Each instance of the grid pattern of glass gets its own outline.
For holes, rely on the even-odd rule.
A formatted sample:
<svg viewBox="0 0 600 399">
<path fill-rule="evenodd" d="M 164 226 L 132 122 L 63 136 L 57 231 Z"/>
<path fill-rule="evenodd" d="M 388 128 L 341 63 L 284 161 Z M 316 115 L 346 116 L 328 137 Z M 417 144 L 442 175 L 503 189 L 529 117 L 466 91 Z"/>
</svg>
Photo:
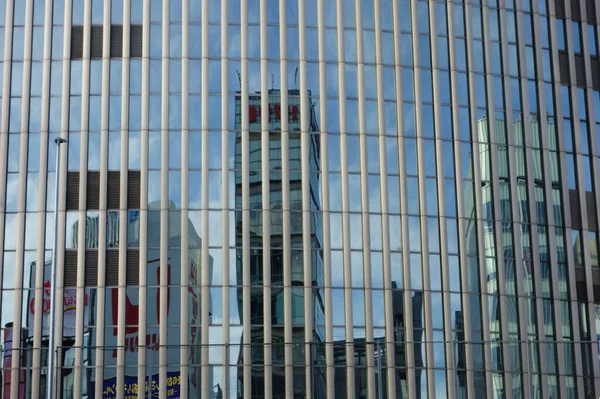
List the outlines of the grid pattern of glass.
<svg viewBox="0 0 600 399">
<path fill-rule="evenodd" d="M 58 394 L 65 398 L 463 398 L 600 398 L 600 267 L 598 261 L 600 214 L 600 4 L 591 0 L 0 0 L 0 253 L 0 398 L 45 397 L 49 330 L 54 328 L 59 349 Z M 57 231 L 57 321 L 49 326 L 51 259 Z M 65 138 L 56 169 L 57 137 Z M 53 201 L 58 177 L 58 204 Z"/>
</svg>

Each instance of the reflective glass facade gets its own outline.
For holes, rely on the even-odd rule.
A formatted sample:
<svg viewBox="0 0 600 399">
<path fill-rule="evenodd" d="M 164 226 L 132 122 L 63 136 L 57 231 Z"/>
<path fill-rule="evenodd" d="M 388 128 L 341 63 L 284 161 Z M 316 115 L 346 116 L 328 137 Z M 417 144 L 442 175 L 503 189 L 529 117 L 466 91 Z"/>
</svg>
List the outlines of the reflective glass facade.
<svg viewBox="0 0 600 399">
<path fill-rule="evenodd" d="M 600 397 L 600 268 L 598 257 L 600 221 L 600 3 L 589 0 L 0 0 L 0 355 L 0 398 L 45 398 L 49 330 L 58 331 L 57 398 L 85 398 L 595 398 Z M 50 327 L 50 271 L 55 230 L 57 242 L 57 321 Z M 57 137 L 65 138 L 56 169 Z M 58 177 L 58 204 L 53 201 Z"/>
</svg>

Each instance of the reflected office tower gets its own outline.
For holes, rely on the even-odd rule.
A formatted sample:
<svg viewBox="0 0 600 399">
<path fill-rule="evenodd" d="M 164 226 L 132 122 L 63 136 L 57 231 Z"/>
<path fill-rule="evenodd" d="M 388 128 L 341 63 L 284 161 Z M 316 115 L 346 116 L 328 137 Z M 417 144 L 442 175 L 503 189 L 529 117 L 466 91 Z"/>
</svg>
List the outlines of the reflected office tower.
<svg viewBox="0 0 600 399">
<path fill-rule="evenodd" d="M 317 345 L 325 340 L 322 332 L 324 317 L 324 305 L 320 290 L 312 289 L 313 326 L 312 337 L 305 336 L 305 300 L 304 257 L 310 256 L 313 280 L 310 285 L 321 286 L 323 277 L 322 242 L 322 226 L 320 196 L 320 153 L 319 132 L 310 90 L 307 94 L 309 109 L 304 111 L 300 106 L 300 91 L 288 90 L 289 150 L 289 165 L 283 165 L 282 150 L 281 117 L 287 112 L 281 109 L 281 94 L 279 90 L 273 89 L 268 91 L 269 142 L 268 149 L 261 145 L 261 93 L 254 93 L 249 98 L 248 182 L 250 199 L 249 225 L 244 227 L 242 211 L 236 211 L 236 247 L 241 248 L 244 228 L 249 229 L 250 243 L 250 256 L 248 264 L 244 264 L 242 249 L 237 250 L 237 282 L 242 287 L 244 268 L 250 268 L 250 303 L 243 303 L 243 288 L 238 288 L 238 305 L 240 317 L 243 323 L 244 308 L 249 306 L 251 322 L 252 363 L 260 366 L 252 368 L 252 397 L 264 397 L 264 373 L 260 371 L 264 360 L 262 346 L 264 339 L 265 307 L 269 307 L 273 350 L 273 366 L 272 381 L 274 398 L 285 394 L 284 355 L 284 344 L 293 344 L 294 363 L 305 364 L 304 343 L 311 342 Z M 303 221 L 301 166 L 303 161 L 301 153 L 301 134 L 310 134 L 309 160 L 310 186 L 309 200 L 311 253 L 303 253 L 302 229 Z M 241 173 L 243 153 L 241 126 L 242 111 L 241 100 L 237 95 L 235 102 L 236 139 L 235 144 L 235 193 L 236 209 L 242 209 L 242 192 L 245 179 Z M 318 396 L 324 392 L 324 375 L 320 371 L 302 367 L 294 367 L 294 395 L 305 395 L 304 386 L 307 370 L 312 371 L 314 380 L 313 393 Z M 269 257 L 271 292 L 270 303 L 264 303 L 264 281 L 263 268 L 265 257 Z M 265 213 L 269 222 L 270 254 L 263 251 Z M 308 111 L 310 124 L 309 132 L 300 132 L 300 114 Z M 263 209 L 263 185 L 266 180 L 269 188 L 269 209 Z M 263 151 L 268 151 L 269 176 L 262 176 Z M 283 206 L 283 188 L 289 184 L 289 213 Z M 291 287 L 284 287 L 284 275 L 290 273 Z M 285 329 L 291 329 L 292 342 L 285 342 Z M 285 310 L 286 294 L 291 298 L 291 309 Z M 291 310 L 291 323 L 287 325 L 285 312 Z M 288 167 L 289 181 L 284 181 L 284 167 Z M 285 250 L 289 251 L 290 265 L 285 264 Z M 289 216 L 289 231 L 285 231 L 284 220 Z M 289 244 L 284 243 L 289 236 Z"/>
</svg>

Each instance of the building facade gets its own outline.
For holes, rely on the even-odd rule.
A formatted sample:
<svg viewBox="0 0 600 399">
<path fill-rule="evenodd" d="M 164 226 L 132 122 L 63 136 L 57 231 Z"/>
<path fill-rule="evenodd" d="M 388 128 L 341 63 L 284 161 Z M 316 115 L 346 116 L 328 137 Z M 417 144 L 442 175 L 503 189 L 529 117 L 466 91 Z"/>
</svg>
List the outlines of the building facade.
<svg viewBox="0 0 600 399">
<path fill-rule="evenodd" d="M 57 398 L 531 398 L 600 398 L 600 267 L 597 260 L 600 225 L 600 4 L 591 0 L 0 0 L 0 345 L 0 398 L 45 398 L 49 329 L 57 332 Z M 57 238 L 57 324 L 49 326 L 52 243 Z M 66 139 L 55 167 L 58 136 Z M 53 201 L 58 177 L 58 203 Z"/>
</svg>

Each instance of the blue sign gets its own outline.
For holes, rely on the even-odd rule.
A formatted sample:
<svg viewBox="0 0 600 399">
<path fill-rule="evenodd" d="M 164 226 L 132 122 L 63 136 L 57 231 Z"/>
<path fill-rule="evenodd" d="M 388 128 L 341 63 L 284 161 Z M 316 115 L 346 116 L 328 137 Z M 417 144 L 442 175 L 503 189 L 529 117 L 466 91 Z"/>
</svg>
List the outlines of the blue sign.
<svg viewBox="0 0 600 399">
<path fill-rule="evenodd" d="M 180 388 L 181 382 L 179 372 L 169 372 L 165 381 L 166 387 L 166 397 L 169 399 L 176 399 L 180 398 Z M 122 391 L 124 394 L 124 399 L 138 399 L 139 386 L 137 376 L 124 376 L 124 385 Z M 149 399 L 158 398 L 160 386 L 159 379 L 159 374 L 147 377 L 144 388 L 145 394 L 145 398 Z M 117 399 L 117 378 L 115 377 L 104 380 L 102 399 Z M 95 392 L 95 383 L 93 380 L 91 388 L 91 392 Z"/>
</svg>

